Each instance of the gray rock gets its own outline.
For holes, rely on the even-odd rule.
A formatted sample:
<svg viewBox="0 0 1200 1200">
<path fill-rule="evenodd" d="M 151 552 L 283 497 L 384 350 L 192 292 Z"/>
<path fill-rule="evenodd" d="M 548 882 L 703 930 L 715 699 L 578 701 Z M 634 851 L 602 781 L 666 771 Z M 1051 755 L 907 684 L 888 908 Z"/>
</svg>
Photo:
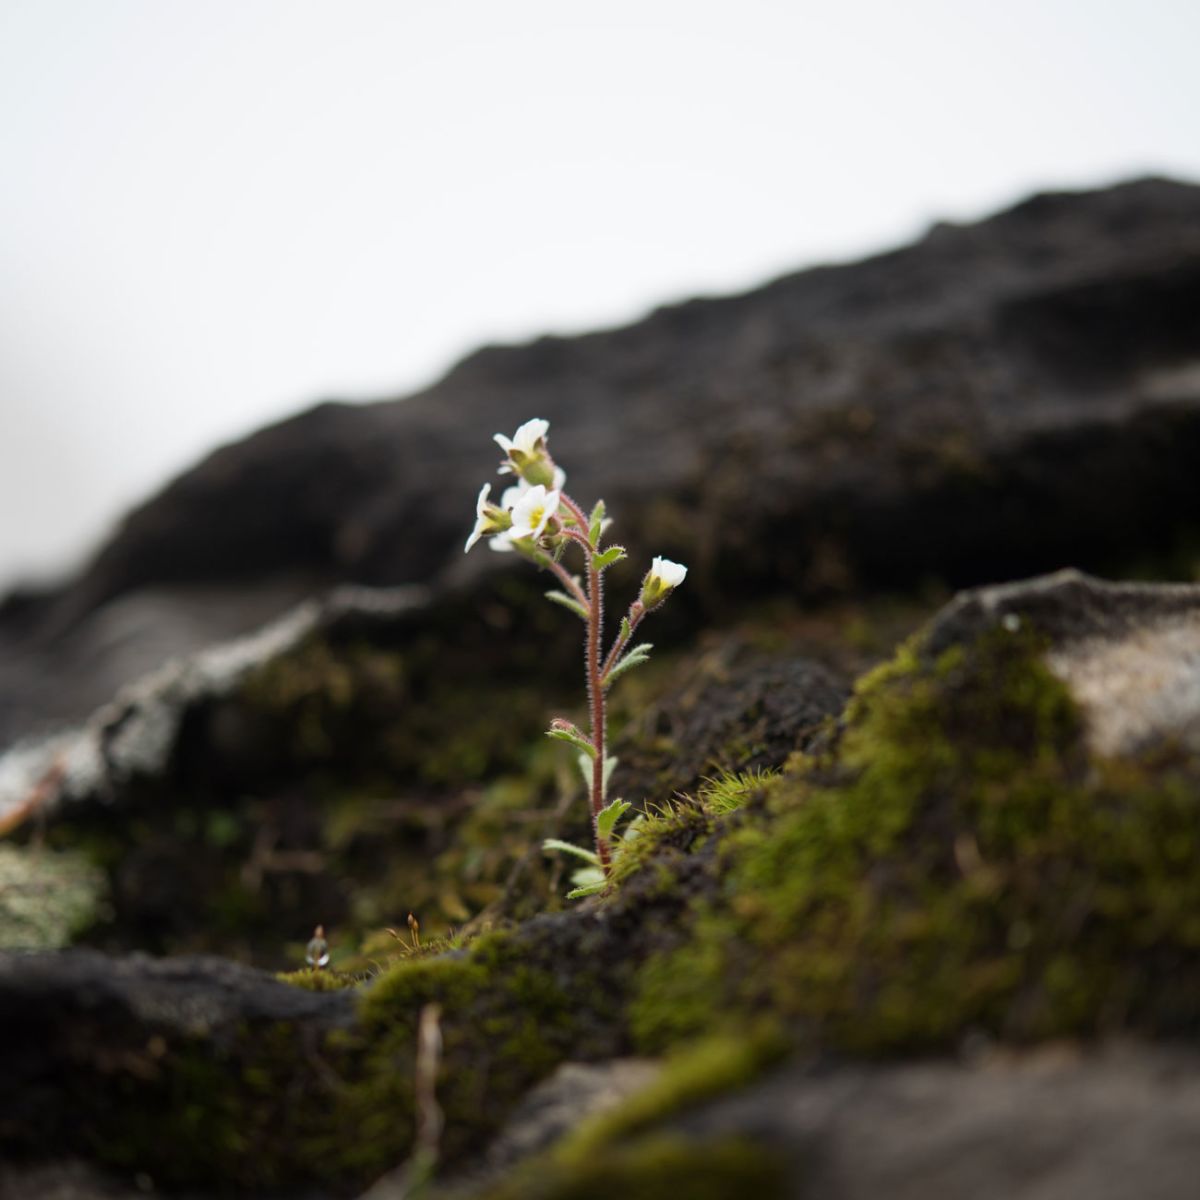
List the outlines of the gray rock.
<svg viewBox="0 0 1200 1200">
<path fill-rule="evenodd" d="M 957 597 L 931 625 L 928 650 L 933 654 L 992 628 L 1014 632 L 1030 627 L 1048 639 L 1046 663 L 1068 686 L 1084 711 L 1091 750 L 1102 756 L 1130 756 L 1168 741 L 1195 752 L 1200 749 L 1200 586 L 1106 582 L 1069 569 L 1041 579 L 972 590 Z"/>
<path fill-rule="evenodd" d="M 793 1160 L 792 1196 L 799 1200 L 928 1200 L 1128 1200 L 1188 1200 L 1195 1195 L 1200 1172 L 1200 1055 L 1193 1046 L 1151 1046 L 1129 1043 L 1085 1052 L 1066 1046 L 992 1057 L 976 1065 L 931 1061 L 882 1067 L 842 1065 L 821 1070 L 789 1069 L 677 1121 L 670 1128 L 698 1140 L 742 1135 Z"/>
<path fill-rule="evenodd" d="M 365 630 L 392 624 L 419 605 L 424 595 L 415 588 L 382 590 L 344 587 L 319 600 L 308 601 L 253 633 L 173 659 L 126 687 L 79 726 L 44 738 L 32 738 L 0 756 L 0 832 L 26 818 L 32 804 L 45 816 L 64 803 L 113 799 L 133 780 L 161 775 L 175 750 L 185 719 L 198 707 L 233 693 L 249 673 L 286 655 L 313 634 L 353 625 Z"/>
</svg>

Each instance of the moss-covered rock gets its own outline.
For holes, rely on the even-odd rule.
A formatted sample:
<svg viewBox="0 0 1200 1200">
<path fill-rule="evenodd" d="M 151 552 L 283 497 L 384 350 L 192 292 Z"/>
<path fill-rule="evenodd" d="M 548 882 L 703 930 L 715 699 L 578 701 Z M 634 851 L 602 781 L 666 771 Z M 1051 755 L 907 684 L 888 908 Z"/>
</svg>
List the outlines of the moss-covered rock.
<svg viewBox="0 0 1200 1200">
<path fill-rule="evenodd" d="M 951 1046 L 971 1029 L 1020 1040 L 1137 1028 L 1161 1034 L 1195 1033 L 1200 1026 L 1199 771 L 1193 761 L 1103 762 L 1085 753 L 1082 717 L 1066 686 L 1044 665 L 1045 644 L 1034 631 L 999 628 L 931 656 L 920 638 L 857 687 L 837 746 L 821 761 L 799 760 L 720 841 L 717 890 L 697 908 L 687 944 L 643 967 L 632 1023 L 642 1046 L 656 1047 L 765 1008 L 793 1021 L 805 1043 L 869 1054 Z"/>
<path fill-rule="evenodd" d="M 1075 693 L 1095 623 L 1051 619 L 1081 596 L 1074 585 L 1027 588 L 1025 605 L 960 602 L 859 683 L 840 721 L 801 739 L 781 770 L 714 776 L 692 795 L 658 802 L 619 850 L 613 887 L 599 899 L 451 942 L 385 934 L 399 948 L 351 971 L 297 975 L 243 1014 L 196 1021 L 188 976 L 150 1005 L 133 985 L 101 1020 L 78 984 L 32 1014 L 18 1003 L 21 963 L 12 965 L 7 1019 L 37 1051 L 26 1076 L 45 1111 L 35 1118 L 0 1110 L 11 1150 L 36 1156 L 52 1144 L 169 1183 L 211 1183 L 251 1190 L 308 1185 L 349 1192 L 407 1159 L 418 1116 L 414 1085 L 420 1017 L 436 1005 L 442 1042 L 435 1088 L 446 1121 L 438 1148 L 444 1174 L 476 1162 L 519 1101 L 560 1063 L 666 1051 L 671 1059 L 657 1082 L 493 1186 L 496 1195 L 589 1196 L 597 1187 L 702 1189 L 729 1196 L 752 1185 L 768 1196 L 791 1165 L 725 1136 L 688 1136 L 689 1111 L 755 1079 L 781 1054 L 794 1065 L 831 1055 L 876 1058 L 944 1051 L 981 1035 L 1016 1044 L 1121 1031 L 1191 1037 L 1200 1029 L 1200 767 L 1178 724 L 1184 700 L 1146 707 L 1147 724 L 1166 713 L 1159 736 L 1140 738 L 1135 753 L 1100 754 L 1093 732 L 1099 701 Z M 500 780 L 493 813 L 472 815 L 482 841 L 524 802 Z M 1121 637 L 1137 640 L 1129 596 L 1086 585 L 1093 610 L 1112 600 L 1124 612 Z M 1171 593 L 1173 612 L 1200 611 L 1200 595 Z"/>
</svg>

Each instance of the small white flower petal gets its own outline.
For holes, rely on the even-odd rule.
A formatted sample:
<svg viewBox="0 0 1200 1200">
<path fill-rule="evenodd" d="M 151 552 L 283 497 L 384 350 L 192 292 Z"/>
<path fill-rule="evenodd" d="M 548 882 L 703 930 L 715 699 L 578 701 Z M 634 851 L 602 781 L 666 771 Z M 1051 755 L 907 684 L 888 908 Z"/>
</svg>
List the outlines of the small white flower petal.
<svg viewBox="0 0 1200 1200">
<path fill-rule="evenodd" d="M 487 523 L 487 516 L 486 511 L 491 484 L 486 482 L 481 489 L 477 498 L 476 509 L 477 516 L 475 525 L 465 545 L 464 553 L 468 552 L 482 537 Z"/>
<path fill-rule="evenodd" d="M 687 567 L 668 559 L 656 556 L 652 561 L 650 572 L 651 577 L 660 581 L 663 586 L 669 589 L 679 586 L 684 580 L 687 574 Z"/>
<path fill-rule="evenodd" d="M 526 492 L 518 498 L 512 509 L 512 526 L 510 533 L 514 539 L 537 538 L 543 533 L 549 520 L 557 513 L 561 494 L 557 491 L 547 492 L 543 485 L 536 485 L 528 488 Z"/>
<path fill-rule="evenodd" d="M 537 443 L 546 437 L 549 427 L 549 422 L 538 417 L 524 422 L 517 430 L 512 441 L 511 446 L 526 454 L 532 454 Z"/>
</svg>

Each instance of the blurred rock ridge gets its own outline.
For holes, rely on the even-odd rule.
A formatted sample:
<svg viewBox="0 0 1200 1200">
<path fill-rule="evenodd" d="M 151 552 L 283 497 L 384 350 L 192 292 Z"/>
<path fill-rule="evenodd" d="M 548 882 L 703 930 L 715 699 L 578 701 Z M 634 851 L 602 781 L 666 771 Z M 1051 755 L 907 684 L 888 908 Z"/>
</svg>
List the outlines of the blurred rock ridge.
<svg viewBox="0 0 1200 1200">
<path fill-rule="evenodd" d="M 53 590 L 12 592 L 0 605 L 0 1005 L 12 1047 L 0 1096 L 0 1196 L 271 1195 L 465 1198 L 638 1196 L 1186 1197 L 1200 1174 L 1200 207 L 1200 186 L 1145 178 L 1096 191 L 1040 194 L 975 225 L 937 225 L 917 243 L 861 262 L 804 270 L 742 295 L 669 305 L 622 329 L 479 350 L 422 393 L 367 405 L 326 403 L 215 452 L 135 510 L 79 575 Z M 614 790 L 643 815 L 601 897 L 568 903 L 570 865 L 540 850 L 547 836 L 587 843 L 589 823 L 568 755 L 541 735 L 552 715 L 584 721 L 577 624 L 540 595 L 551 583 L 512 556 L 462 551 L 480 484 L 497 476 L 493 436 L 539 416 L 578 499 L 604 498 L 631 560 L 609 574 L 614 612 L 655 553 L 689 564 L 688 579 L 654 623 L 655 658 L 613 691 Z M 417 1056 L 438 1022 L 435 1124 Z M 329 935 L 331 968 L 304 970 L 303 947 L 319 924 Z"/>
</svg>

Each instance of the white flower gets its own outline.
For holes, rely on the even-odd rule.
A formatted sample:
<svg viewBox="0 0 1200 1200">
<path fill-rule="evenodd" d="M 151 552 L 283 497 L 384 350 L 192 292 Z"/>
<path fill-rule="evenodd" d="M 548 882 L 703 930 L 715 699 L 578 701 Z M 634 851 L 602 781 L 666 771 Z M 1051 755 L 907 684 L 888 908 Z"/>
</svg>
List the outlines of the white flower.
<svg viewBox="0 0 1200 1200">
<path fill-rule="evenodd" d="M 501 535 L 511 526 L 511 518 L 504 505 L 499 507 L 489 502 L 488 498 L 492 485 L 488 483 L 481 488 L 476 505 L 476 523 L 465 545 L 464 553 L 469 551 L 481 537 L 492 534 Z"/>
<path fill-rule="evenodd" d="M 549 429 L 549 422 L 543 419 L 537 418 L 525 422 L 517 430 L 513 439 L 509 439 L 501 434 L 494 435 L 494 439 L 505 453 L 511 456 L 514 450 L 523 455 L 532 456 L 536 451 L 538 441 L 544 441 Z"/>
<path fill-rule="evenodd" d="M 550 424 L 540 417 L 527 421 L 518 428 L 512 440 L 501 434 L 494 435 L 494 439 L 505 453 L 505 460 L 499 469 L 501 474 L 514 472 L 531 485 L 553 486 L 555 474 L 552 461 L 546 447 L 546 437 Z"/>
<path fill-rule="evenodd" d="M 547 492 L 544 486 L 539 484 L 531 487 L 517 499 L 511 511 L 512 525 L 507 535 L 513 540 L 536 539 L 542 535 L 549 521 L 557 512 L 560 500 L 560 491 Z"/>
<path fill-rule="evenodd" d="M 687 574 L 687 567 L 683 565 L 661 557 L 655 557 L 643 581 L 640 599 L 646 609 L 651 609 L 662 603 L 674 588 L 683 582 Z"/>
<path fill-rule="evenodd" d="M 531 490 L 531 485 L 522 478 L 517 483 L 505 489 L 501 496 L 500 507 L 506 511 L 511 511 L 519 500 Z M 561 493 L 565 486 L 566 475 L 562 468 L 555 467 L 552 486 L 552 490 Z"/>
<path fill-rule="evenodd" d="M 661 557 L 655 557 L 652 562 L 649 574 L 651 578 L 657 579 L 668 589 L 676 587 L 683 582 L 687 574 L 687 567 L 683 565 Z"/>
</svg>

